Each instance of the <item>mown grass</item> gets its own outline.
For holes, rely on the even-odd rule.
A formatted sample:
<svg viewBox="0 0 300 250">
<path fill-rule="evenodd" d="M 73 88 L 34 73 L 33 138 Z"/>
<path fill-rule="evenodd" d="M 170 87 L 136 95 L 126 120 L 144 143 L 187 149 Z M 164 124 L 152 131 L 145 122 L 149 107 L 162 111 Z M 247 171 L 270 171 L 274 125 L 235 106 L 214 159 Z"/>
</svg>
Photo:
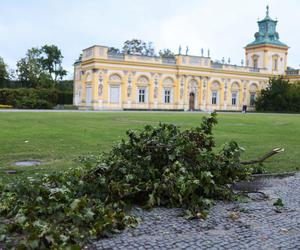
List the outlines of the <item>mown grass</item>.
<svg viewBox="0 0 300 250">
<path fill-rule="evenodd" d="M 134 112 L 4 112 L 0 113 L 0 176 L 7 180 L 15 178 L 53 171 L 60 171 L 78 164 L 75 160 L 80 156 L 90 154 L 96 154 L 103 151 L 109 150 L 112 144 L 125 137 L 125 130 L 130 129 L 138 129 L 147 124 L 156 124 L 160 122 L 175 123 L 181 127 L 186 128 L 198 125 L 204 113 L 174 113 Z M 214 131 L 218 148 L 230 140 L 236 140 L 245 150 L 242 159 L 254 159 L 275 147 L 284 147 L 286 152 L 268 159 L 265 165 L 268 172 L 281 172 L 298 170 L 300 166 L 300 115 L 268 114 L 218 114 L 219 122 Z M 13 167 L 14 161 L 39 160 L 44 164 L 34 167 Z M 17 170 L 17 174 L 11 175 L 4 172 L 8 170 Z"/>
</svg>

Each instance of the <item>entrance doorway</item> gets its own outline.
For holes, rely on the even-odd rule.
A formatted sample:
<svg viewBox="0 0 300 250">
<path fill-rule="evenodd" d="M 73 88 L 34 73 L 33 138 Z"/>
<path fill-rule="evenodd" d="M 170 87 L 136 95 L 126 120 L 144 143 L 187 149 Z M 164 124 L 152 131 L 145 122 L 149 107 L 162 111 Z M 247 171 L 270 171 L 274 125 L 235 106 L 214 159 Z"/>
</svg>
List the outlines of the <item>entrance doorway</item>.
<svg viewBox="0 0 300 250">
<path fill-rule="evenodd" d="M 193 111 L 195 108 L 195 94 L 194 93 L 190 93 L 189 98 L 189 110 Z"/>
</svg>

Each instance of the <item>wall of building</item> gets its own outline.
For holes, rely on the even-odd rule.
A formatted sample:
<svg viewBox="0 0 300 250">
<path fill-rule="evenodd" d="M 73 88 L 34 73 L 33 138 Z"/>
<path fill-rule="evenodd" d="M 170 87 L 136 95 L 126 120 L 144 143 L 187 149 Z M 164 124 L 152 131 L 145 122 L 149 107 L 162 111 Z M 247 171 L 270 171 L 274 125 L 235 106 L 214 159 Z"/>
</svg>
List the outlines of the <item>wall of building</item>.
<svg viewBox="0 0 300 250">
<path fill-rule="evenodd" d="M 217 110 L 241 110 L 243 105 L 247 105 L 251 110 L 250 103 L 251 94 L 257 96 L 260 90 L 265 87 L 268 81 L 268 75 L 262 73 L 250 72 L 247 67 L 241 68 L 237 68 L 232 65 L 223 65 L 221 69 L 212 68 L 211 61 L 206 58 L 190 58 L 186 56 L 178 56 L 175 65 L 169 65 L 155 62 L 147 63 L 139 58 L 130 61 L 112 60 L 101 58 L 87 59 L 82 62 L 75 65 L 74 82 L 74 104 L 84 109 L 107 110 L 136 109 L 159 110 L 204 110 L 208 111 Z M 144 102 L 141 94 L 139 90 L 144 90 Z M 170 91 L 170 96 L 165 98 L 166 91 Z M 232 96 L 237 97 L 234 104 L 232 99 Z M 144 60 L 158 60 L 154 58 L 147 58 Z"/>
<path fill-rule="evenodd" d="M 250 67 L 254 67 L 253 60 L 254 56 L 258 58 L 258 68 L 264 68 L 269 74 L 278 75 L 284 75 L 287 68 L 287 62 L 288 48 L 283 47 L 279 47 L 268 45 L 259 45 L 261 46 L 246 47 L 246 62 Z M 276 57 L 278 60 L 277 70 L 274 70 L 273 59 Z"/>
</svg>

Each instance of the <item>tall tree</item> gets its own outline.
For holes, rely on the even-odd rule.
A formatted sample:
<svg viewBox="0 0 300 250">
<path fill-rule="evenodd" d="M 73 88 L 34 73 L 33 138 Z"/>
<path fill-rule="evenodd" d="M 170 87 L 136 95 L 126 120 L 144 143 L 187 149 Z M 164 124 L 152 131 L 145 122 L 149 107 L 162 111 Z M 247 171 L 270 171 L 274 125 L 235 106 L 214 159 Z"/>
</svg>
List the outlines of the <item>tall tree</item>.
<svg viewBox="0 0 300 250">
<path fill-rule="evenodd" d="M 0 59 L 0 87 L 6 87 L 6 86 L 9 81 L 9 72 L 8 74 L 7 66 L 4 62 L 3 58 L 1 56 Z"/>
<path fill-rule="evenodd" d="M 57 46 L 53 45 L 45 45 L 40 48 L 32 48 L 27 51 L 26 56 L 18 61 L 17 66 L 17 71 L 18 79 L 24 87 L 31 87 L 35 88 L 40 87 L 47 87 L 54 86 L 57 84 L 58 80 L 62 80 L 63 76 L 65 76 L 67 72 L 63 69 L 62 64 L 62 60 L 63 56 Z"/>
<path fill-rule="evenodd" d="M 54 82 L 56 84 L 58 80 L 62 80 L 63 77 L 67 74 L 66 70 L 63 69 L 62 65 L 62 61 L 63 57 L 61 52 L 59 48 L 57 46 L 53 45 L 44 45 L 41 49 L 41 55 L 40 59 L 42 67 L 49 75 Z"/>
<path fill-rule="evenodd" d="M 259 111 L 274 111 L 285 112 L 289 111 L 296 112 L 300 112 L 300 84 L 292 83 L 288 83 L 290 82 L 282 77 L 270 79 L 268 88 L 262 90 L 256 102 L 256 109 Z"/>
<path fill-rule="evenodd" d="M 22 83 L 22 86 L 27 87 L 34 87 L 32 88 L 40 87 L 42 84 L 41 80 L 44 80 L 48 78 L 44 72 L 41 62 L 41 50 L 38 48 L 32 48 L 27 51 L 27 52 L 25 57 L 21 59 L 17 62 L 17 72 L 19 81 Z"/>
<path fill-rule="evenodd" d="M 125 41 L 122 50 L 122 52 L 126 54 L 139 55 L 149 56 L 153 56 L 155 55 L 155 51 L 152 43 L 150 42 L 147 43 L 139 39 L 131 39 L 133 40 L 129 40 Z"/>
</svg>

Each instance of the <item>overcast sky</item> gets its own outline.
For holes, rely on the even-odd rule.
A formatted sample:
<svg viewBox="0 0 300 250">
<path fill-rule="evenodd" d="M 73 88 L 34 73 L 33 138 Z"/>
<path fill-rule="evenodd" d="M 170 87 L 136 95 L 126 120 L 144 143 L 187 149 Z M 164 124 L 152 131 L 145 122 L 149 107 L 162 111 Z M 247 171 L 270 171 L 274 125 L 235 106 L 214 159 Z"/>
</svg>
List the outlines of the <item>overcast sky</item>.
<svg viewBox="0 0 300 250">
<path fill-rule="evenodd" d="M 11 68 L 15 68 L 16 62 L 25 55 L 28 48 L 50 44 L 55 44 L 60 48 L 64 56 L 63 65 L 69 72 L 68 78 L 72 77 L 72 65 L 83 49 L 95 44 L 117 47 L 121 47 L 125 40 L 136 38 L 153 42 L 156 49 L 170 48 L 177 53 L 180 43 L 185 53 L 185 47 L 189 45 L 189 54 L 196 55 L 201 55 L 201 48 L 210 49 L 212 60 L 230 57 L 233 64 L 239 64 L 244 55 L 244 46 L 254 40 L 254 33 L 258 30 L 257 19 L 264 18 L 266 5 L 270 4 L 270 17 L 278 19 L 277 30 L 280 36 L 280 40 L 290 46 L 288 64 L 293 67 L 299 67 L 300 61 L 300 34 L 299 29 L 300 17 L 299 13 L 300 7 L 300 0 L 170 0 L 0 0 L 0 55 Z"/>
</svg>

